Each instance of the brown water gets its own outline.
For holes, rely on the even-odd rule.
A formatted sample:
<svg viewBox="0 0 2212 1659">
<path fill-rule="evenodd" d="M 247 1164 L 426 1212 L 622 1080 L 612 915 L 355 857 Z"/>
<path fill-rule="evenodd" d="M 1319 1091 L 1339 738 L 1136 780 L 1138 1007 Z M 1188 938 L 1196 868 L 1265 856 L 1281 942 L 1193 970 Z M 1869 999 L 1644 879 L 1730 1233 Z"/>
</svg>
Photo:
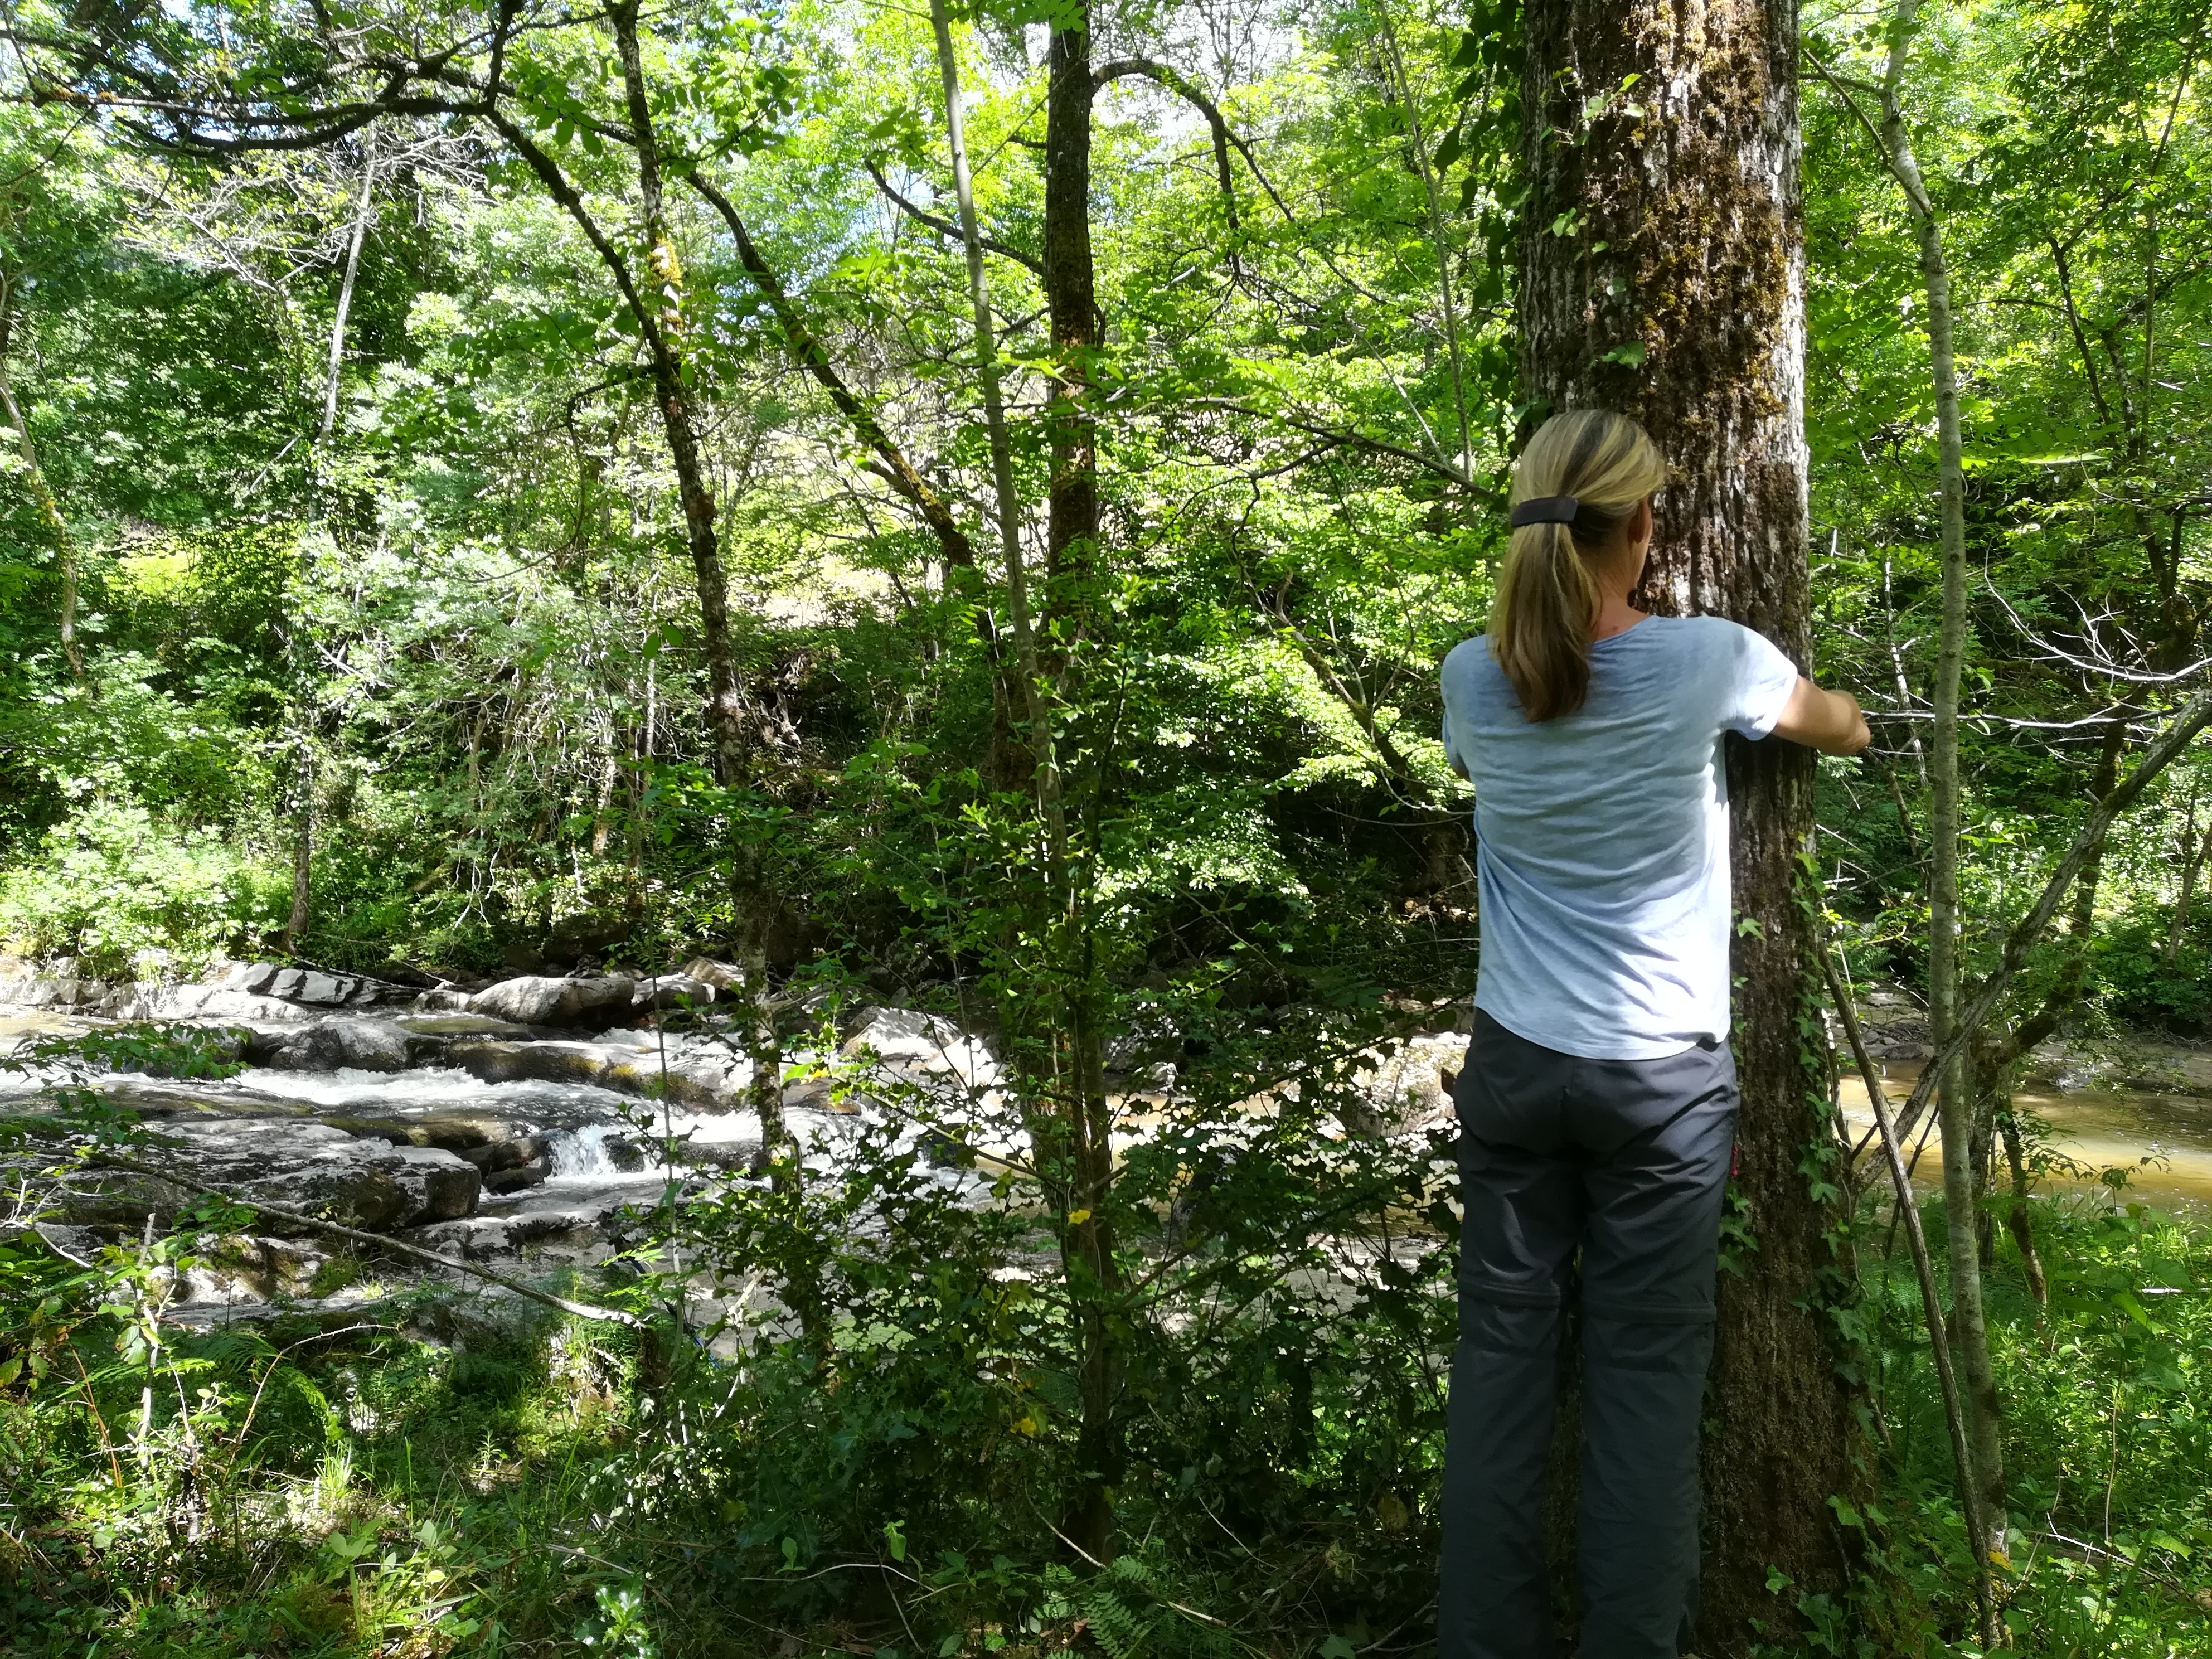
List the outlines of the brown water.
<svg viewBox="0 0 2212 1659">
<path fill-rule="evenodd" d="M 2046 1190 L 2105 1191 L 2102 1171 L 2123 1167 L 2130 1173 L 2124 1198 L 2134 1198 L 2162 1208 L 2203 1216 L 2212 1213 L 2212 1099 L 2188 1094 L 2093 1087 L 2063 1091 L 2041 1084 L 2014 1091 L 2015 1105 L 2049 1124 L 2048 1149 L 2084 1167 L 2079 1176 L 2052 1175 L 2039 1184 Z M 1874 1127 L 1864 1086 L 1847 1072 L 1842 1085 L 1842 1107 L 1856 1138 Z M 1911 1092 L 1919 1069 L 1917 1063 L 1893 1063 L 1884 1067 L 1884 1095 L 1899 1103 Z M 1941 1186 L 1940 1164 L 1932 1139 L 1914 1170 L 1916 1185 Z"/>
</svg>

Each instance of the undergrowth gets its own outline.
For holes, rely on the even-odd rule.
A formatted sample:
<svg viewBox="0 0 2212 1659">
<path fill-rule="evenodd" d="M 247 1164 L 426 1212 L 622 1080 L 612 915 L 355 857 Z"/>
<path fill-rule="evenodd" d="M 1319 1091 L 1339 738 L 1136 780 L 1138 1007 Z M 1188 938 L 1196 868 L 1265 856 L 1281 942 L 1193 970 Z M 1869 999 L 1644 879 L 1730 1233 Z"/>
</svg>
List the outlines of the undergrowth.
<svg viewBox="0 0 2212 1659">
<path fill-rule="evenodd" d="M 981 1364 L 991 1316 L 957 1274 L 908 1283 L 890 1319 L 843 1324 L 830 1343 L 758 1337 L 739 1352 L 580 1322 L 416 1308 L 441 1339 L 409 1334 L 404 1305 L 329 1331 L 305 1325 L 191 1334 L 147 1319 L 150 1285 L 194 1247 L 191 1236 L 114 1249 L 86 1273 L 23 1236 L 0 1248 L 5 1336 L 0 1356 L 0 1651 L 27 1658 L 499 1654 L 1024 1656 L 1076 1648 L 1112 1656 L 1413 1653 L 1429 1645 L 1437 1425 L 1371 1410 L 1375 1381 L 1321 1328 L 1277 1324 L 1203 1385 L 1160 1386 L 1146 1406 L 1154 1435 L 1121 1496 L 1124 1553 L 1103 1571 L 1072 1555 L 1050 1523 L 1068 1452 L 1040 1398 Z M 2212 1647 L 2204 1554 L 2212 1546 L 2212 1431 L 2201 1407 L 2212 1325 L 2203 1296 L 2212 1237 L 2143 1208 L 2037 1200 L 2033 1214 L 2052 1289 L 2039 1316 L 2008 1253 L 1991 1274 L 2019 1550 L 2000 1588 L 2014 1647 L 2052 1659 L 2168 1659 Z M 1777 1654 L 1966 1654 L 1966 1549 L 1908 1275 L 1876 1256 L 1868 1267 L 1883 1475 L 1877 1503 L 1838 1517 L 1865 1535 L 1868 1572 L 1848 1605 L 1800 1595 L 1777 1575 L 1777 1614 L 1803 1626 Z"/>
</svg>

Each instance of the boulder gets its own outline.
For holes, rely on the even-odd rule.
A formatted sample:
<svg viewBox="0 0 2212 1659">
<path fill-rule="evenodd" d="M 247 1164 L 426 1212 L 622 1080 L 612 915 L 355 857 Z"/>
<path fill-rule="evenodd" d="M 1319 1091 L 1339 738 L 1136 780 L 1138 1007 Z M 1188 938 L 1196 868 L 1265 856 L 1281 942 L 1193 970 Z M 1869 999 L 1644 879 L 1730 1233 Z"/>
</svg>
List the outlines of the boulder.
<svg viewBox="0 0 2212 1659">
<path fill-rule="evenodd" d="M 942 1016 L 902 1008 L 873 1007 L 864 1009 L 841 1048 L 848 1058 L 871 1054 L 882 1060 L 917 1064 L 925 1071 L 954 1073 L 967 1085 L 988 1088 L 1000 1081 L 1000 1069 L 983 1042 L 963 1032 L 958 1026 Z"/>
<path fill-rule="evenodd" d="M 370 1231 L 465 1216 L 474 1207 L 481 1177 L 475 1167 L 449 1152 L 357 1137 L 336 1125 L 287 1118 L 177 1120 L 162 1126 L 162 1146 L 137 1149 L 137 1160 L 175 1170 L 175 1182 L 129 1172 L 108 1176 L 71 1209 L 70 1219 L 80 1222 L 136 1223 L 151 1213 L 168 1217 L 193 1199 L 189 1184 L 233 1190 L 243 1196 L 316 1212 L 345 1224 Z M 264 1212 L 260 1220 L 272 1233 L 296 1231 L 281 1216 Z"/>
<path fill-rule="evenodd" d="M 629 1017 L 635 997 L 635 981 L 627 977 L 575 978 L 525 975 L 501 981 L 468 998 L 466 1011 L 528 1025 L 605 1027 Z"/>
<path fill-rule="evenodd" d="M 542 1137 L 523 1136 L 491 1142 L 461 1151 L 460 1155 L 488 1176 L 538 1163 L 546 1163 L 550 1170 L 550 1149 Z"/>
<path fill-rule="evenodd" d="M 468 1115 L 450 1115 L 419 1118 L 336 1116 L 323 1115 L 318 1120 L 360 1138 L 381 1139 L 392 1146 L 425 1146 L 464 1154 L 505 1138 L 510 1132 L 509 1126 L 497 1120 Z"/>
<path fill-rule="evenodd" d="M 1395 1048 L 1376 1051 L 1357 1072 L 1358 1097 L 1339 1109 L 1346 1129 L 1358 1134 L 1388 1134 L 1433 1127 L 1448 1121 L 1455 1115 L 1449 1086 L 1467 1058 L 1467 1039 L 1455 1034 L 1426 1034 L 1412 1036 Z"/>
<path fill-rule="evenodd" d="M 140 990 L 118 1008 L 119 1017 L 135 1019 L 179 1019 L 270 1024 L 296 1021 L 313 1017 L 313 1011 L 282 999 L 221 983 L 187 983 Z"/>
<path fill-rule="evenodd" d="M 484 1081 L 495 1083 L 523 1080 L 589 1085 L 633 1095 L 653 1097 L 661 1093 L 664 1075 L 659 1057 L 629 1047 L 562 1041 L 518 1042 L 464 1039 L 453 1042 L 447 1049 L 446 1061 Z M 724 1103 L 726 1071 L 710 1060 L 672 1060 L 665 1074 L 667 1097 L 686 1104 L 708 1106 Z"/>
<path fill-rule="evenodd" d="M 483 1184 L 481 1172 L 467 1161 L 444 1149 L 411 1146 L 392 1149 L 403 1164 L 398 1180 L 410 1200 L 399 1224 L 412 1225 L 459 1218 L 471 1212 Z"/>
<path fill-rule="evenodd" d="M 526 1039 L 531 1035 L 530 1027 L 487 1015 L 457 1012 L 416 1012 L 397 1016 L 395 1023 L 410 1032 L 442 1038 L 462 1036 L 487 1036 Z"/>
<path fill-rule="evenodd" d="M 713 988 L 719 992 L 733 993 L 743 988 L 743 972 L 736 964 L 720 962 L 703 956 L 695 956 L 684 963 L 673 976 L 687 978 Z"/>
<path fill-rule="evenodd" d="M 484 1189 L 494 1195 L 505 1196 L 544 1184 L 551 1174 L 550 1156 L 541 1155 L 530 1162 L 505 1168 L 489 1174 L 484 1177 Z"/>
<path fill-rule="evenodd" d="M 307 1027 L 259 1033 L 249 1048 L 249 1056 L 258 1064 L 295 1070 L 325 1072 L 348 1068 L 391 1073 L 436 1061 L 446 1045 L 445 1038 L 412 1030 L 392 1020 L 354 1017 L 324 1019 Z"/>
<path fill-rule="evenodd" d="M 705 1006 L 716 1001 L 719 988 L 713 983 L 685 974 L 660 975 L 656 979 L 642 979 L 636 981 L 633 1011 Z"/>
</svg>

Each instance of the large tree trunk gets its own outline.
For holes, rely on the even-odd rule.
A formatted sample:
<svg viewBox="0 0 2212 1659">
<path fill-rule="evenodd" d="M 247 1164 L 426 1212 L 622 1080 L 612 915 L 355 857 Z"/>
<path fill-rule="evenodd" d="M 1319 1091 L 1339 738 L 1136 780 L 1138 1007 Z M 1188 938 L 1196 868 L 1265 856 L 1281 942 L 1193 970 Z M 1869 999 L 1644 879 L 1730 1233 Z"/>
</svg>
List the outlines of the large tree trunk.
<svg viewBox="0 0 2212 1659">
<path fill-rule="evenodd" d="M 1522 216 L 1521 317 L 1524 387 L 1553 408 L 1608 405 L 1639 419 L 1670 458 L 1643 604 L 1662 614 L 1723 614 L 1759 629 L 1802 664 L 1808 654 L 1807 459 L 1802 432 L 1803 291 L 1795 8 L 1785 0 L 1723 8 L 1686 0 L 1539 0 L 1529 7 L 1523 99 L 1525 158 L 1534 191 Z M 1743 1092 L 1737 1189 L 1755 1243 L 1739 1276 L 1723 1274 L 1705 1466 L 1706 1547 L 1699 1652 L 1742 1653 L 1754 1620 L 1786 1620 L 1789 1610 L 1766 1588 L 1770 1566 L 1788 1573 L 1800 1592 L 1840 1590 L 1850 1565 L 1826 1499 L 1856 1488 L 1849 1394 L 1818 1307 L 1833 1294 L 1832 1210 L 1811 1190 L 1807 1159 L 1832 1146 L 1821 1056 L 1808 1051 L 1800 1021 L 1811 992 L 1811 942 L 1797 873 L 1813 817 L 1811 751 L 1777 741 L 1752 745 L 1729 740 L 1737 937 L 1735 1031 Z"/>
</svg>

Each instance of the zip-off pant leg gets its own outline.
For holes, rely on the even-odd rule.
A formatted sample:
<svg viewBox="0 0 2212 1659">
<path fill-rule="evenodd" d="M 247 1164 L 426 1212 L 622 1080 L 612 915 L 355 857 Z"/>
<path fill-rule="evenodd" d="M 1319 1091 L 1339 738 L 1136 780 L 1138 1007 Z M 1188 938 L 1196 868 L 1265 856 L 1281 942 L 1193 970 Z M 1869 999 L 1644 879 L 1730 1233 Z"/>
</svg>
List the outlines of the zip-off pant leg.
<svg viewBox="0 0 2212 1659">
<path fill-rule="evenodd" d="M 1583 1373 L 1580 1564 L 1583 1659 L 1670 1659 L 1685 1650 L 1696 1599 L 1698 1425 L 1711 1347 L 1720 1211 L 1731 1154 L 1736 1096 L 1732 1056 L 1723 1044 L 1653 1061 L 1590 1060 L 1559 1054 L 1516 1036 L 1478 1012 L 1476 1033 L 1457 1088 L 1462 1206 L 1460 1323 L 1449 1417 L 1439 1611 L 1439 1659 L 1554 1659 L 1541 1530 L 1543 1480 L 1557 1397 L 1559 1337 L 1579 1249 Z"/>
</svg>

